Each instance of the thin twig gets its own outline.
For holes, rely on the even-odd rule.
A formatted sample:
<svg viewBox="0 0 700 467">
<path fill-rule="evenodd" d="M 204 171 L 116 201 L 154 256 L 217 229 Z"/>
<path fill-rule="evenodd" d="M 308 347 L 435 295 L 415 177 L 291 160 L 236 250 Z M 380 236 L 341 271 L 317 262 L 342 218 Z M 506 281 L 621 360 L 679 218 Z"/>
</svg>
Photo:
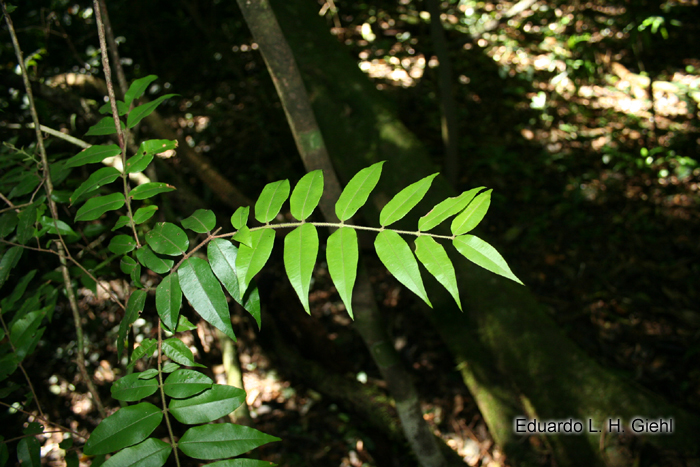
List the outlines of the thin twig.
<svg viewBox="0 0 700 467">
<path fill-rule="evenodd" d="M 61 132 L 52 128 L 48 127 L 44 125 L 40 125 L 40 130 L 43 132 L 64 140 L 79 147 L 86 149 L 92 145 L 79 139 Z M 6 128 L 11 129 L 24 129 L 22 128 L 34 129 L 35 127 L 34 123 L 29 123 L 25 124 L 9 124 L 5 125 Z"/>
</svg>

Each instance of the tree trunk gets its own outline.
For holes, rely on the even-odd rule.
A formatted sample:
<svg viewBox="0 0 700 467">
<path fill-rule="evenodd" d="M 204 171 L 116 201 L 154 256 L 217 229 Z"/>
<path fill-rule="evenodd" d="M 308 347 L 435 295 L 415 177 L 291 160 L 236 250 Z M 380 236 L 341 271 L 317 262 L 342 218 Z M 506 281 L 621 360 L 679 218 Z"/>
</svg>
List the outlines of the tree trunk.
<svg viewBox="0 0 700 467">
<path fill-rule="evenodd" d="M 674 435 L 650 436 L 645 440 L 657 446 L 697 453 L 695 439 L 700 423 L 698 419 L 597 364 L 573 343 L 542 309 L 527 288 L 503 279 L 470 264 L 455 254 L 454 261 L 465 303 L 465 314 L 460 314 L 433 280 L 426 281 L 435 309 L 429 316 L 454 355 L 465 382 L 476 399 L 494 437 L 508 454 L 519 457 L 527 443 L 513 432 L 513 417 L 517 415 L 547 420 L 572 418 L 591 422 L 598 428 L 609 418 L 629 421 L 636 416 L 650 419 L 674 417 Z M 432 172 L 432 166 L 422 145 L 393 114 L 383 96 L 360 71 L 355 60 L 328 32 L 328 28 L 318 16 L 313 3 L 272 0 L 272 4 L 302 73 L 329 152 L 341 179 L 347 180 L 360 169 L 380 160 L 387 160 L 386 169 L 373 198 L 375 210 L 363 208 L 371 224 L 375 224 L 379 210 L 401 187 Z M 542 439 L 550 448 L 559 465 L 617 465 L 618 452 L 615 444 L 602 451 L 600 434 L 575 436 L 547 436 Z M 454 194 L 443 179 L 437 178 L 426 199 L 413 211 L 420 215 L 445 198 Z M 415 230 L 417 215 L 403 224 Z"/>
</svg>

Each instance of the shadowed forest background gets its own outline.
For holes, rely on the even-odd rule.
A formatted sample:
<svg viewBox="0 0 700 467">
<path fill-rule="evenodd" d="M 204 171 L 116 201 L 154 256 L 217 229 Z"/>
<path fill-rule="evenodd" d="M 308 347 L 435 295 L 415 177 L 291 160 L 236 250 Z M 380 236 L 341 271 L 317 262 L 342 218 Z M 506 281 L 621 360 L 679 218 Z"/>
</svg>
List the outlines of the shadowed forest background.
<svg viewBox="0 0 700 467">
<path fill-rule="evenodd" d="M 416 384 L 426 420 L 464 464 L 473 466 L 556 465 L 667 466 L 700 465 L 696 442 L 700 419 L 699 194 L 700 12 L 697 1 L 417 1 L 274 0 L 270 2 L 294 55 L 341 183 L 370 163 L 386 159 L 385 175 L 374 203 L 379 207 L 405 185 L 436 171 L 443 173 L 432 188 L 450 196 L 481 185 L 493 189 L 493 202 L 478 234 L 497 248 L 526 288 L 467 268 L 463 274 L 464 314 L 447 305 L 447 293 L 429 309 L 391 276 L 373 253 L 370 239 L 360 238 L 375 299 L 403 364 Z M 179 188 L 164 198 L 156 219 L 174 222 L 205 206 L 227 220 L 235 208 L 256 199 L 265 183 L 287 178 L 295 182 L 306 173 L 268 70 L 235 2 L 109 1 L 107 5 L 127 80 L 158 74 L 146 97 L 177 93 L 140 127 L 138 137 L 178 138 L 181 147 L 161 158 L 147 176 Z M 311 317 L 307 316 L 283 272 L 281 249 L 277 247 L 258 279 L 263 310 L 262 331 L 242 310 L 232 307 L 238 354 L 253 426 L 283 440 L 258 449 L 260 458 L 286 466 L 417 466 L 396 425 L 385 383 L 343 307 L 321 255 L 311 288 Z M 32 78 L 42 124 L 83 139 L 104 100 L 103 77 L 91 1 L 20 2 L 13 18 Z M 101 420 L 73 365 L 73 328 L 60 301 L 55 317 L 27 366 L 48 415 L 75 430 L 88 432 Z M 512 414 L 557 419 L 612 416 L 677 417 L 677 433 L 657 436 L 603 435 L 597 451 L 579 437 L 523 437 L 512 435 Z M 113 351 L 121 310 L 83 285 L 80 305 L 89 344 L 88 369 L 110 407 L 109 384 L 124 372 Z M 9 37 L 4 29 L 0 49 L 0 126 L 3 141 L 18 147 L 30 145 L 32 133 L 6 126 L 30 121 Z M 221 347 L 213 328 L 202 323 L 188 339 L 199 360 L 225 381 Z M 0 412 L 5 440 L 20 432 L 25 420 L 3 408 Z M 58 437 L 45 437 L 46 464 L 59 465 Z M 49 150 L 68 157 L 78 150 L 55 138 Z M 376 226 L 378 207 L 360 211 L 359 223 Z M 134 328 L 137 342 L 152 331 L 147 321 Z M 84 174 L 75 169 L 66 183 L 78 187 Z M 7 404 L 24 399 L 21 393 L 6 393 Z M 78 243 L 97 250 L 99 236 Z M 56 265 L 37 256 L 37 262 L 48 272 Z M 12 278 L 0 291 L 0 298 L 11 292 Z M 446 148 L 444 123 L 452 125 Z M 373 413 L 373 406 L 387 409 L 388 415 Z M 432 204 L 416 207 L 422 216 Z"/>
</svg>

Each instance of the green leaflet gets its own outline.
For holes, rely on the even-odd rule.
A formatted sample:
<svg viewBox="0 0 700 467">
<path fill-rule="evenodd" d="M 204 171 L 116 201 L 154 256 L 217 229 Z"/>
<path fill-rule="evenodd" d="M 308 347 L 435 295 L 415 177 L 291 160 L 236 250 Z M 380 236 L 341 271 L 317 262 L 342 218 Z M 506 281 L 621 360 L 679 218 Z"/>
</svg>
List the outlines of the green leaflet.
<svg viewBox="0 0 700 467">
<path fill-rule="evenodd" d="M 29 272 L 18 281 L 10 294 L 1 300 L 0 304 L 3 314 L 13 310 L 15 303 L 23 296 L 26 289 L 30 282 L 34 277 L 37 271 L 35 268 Z"/>
<path fill-rule="evenodd" d="M 145 245 L 136 251 L 136 257 L 141 264 L 154 272 L 160 274 L 168 273 L 174 265 L 174 261 L 170 259 L 161 258 L 154 253 L 148 245 Z"/>
<path fill-rule="evenodd" d="M 122 227 L 127 226 L 129 225 L 130 221 L 129 217 L 125 216 L 120 216 L 111 231 L 115 231 Z"/>
<path fill-rule="evenodd" d="M 268 223 L 275 218 L 289 195 L 290 185 L 287 179 L 267 184 L 263 189 L 255 205 L 255 218 L 262 223 Z"/>
<path fill-rule="evenodd" d="M 259 291 L 255 280 L 252 280 L 244 297 L 244 301 L 242 305 L 246 311 L 248 311 L 255 320 L 259 330 L 260 330 L 261 326 L 261 312 Z"/>
<path fill-rule="evenodd" d="M 449 198 L 439 203 L 425 215 L 419 219 L 418 227 L 420 231 L 426 232 L 434 228 L 448 218 L 462 211 L 483 187 L 479 187 L 465 192 L 458 196 Z"/>
<path fill-rule="evenodd" d="M 250 206 L 239 206 L 231 217 L 231 222 L 234 229 L 238 230 L 245 226 L 247 223 L 249 216 Z"/>
<path fill-rule="evenodd" d="M 16 226 L 17 226 L 18 218 L 17 214 L 13 211 L 3 213 L 0 217 L 0 238 L 4 238 L 13 232 Z"/>
<path fill-rule="evenodd" d="M 132 353 L 129 364 L 128 363 L 127 368 L 131 367 L 140 359 L 146 357 L 151 357 L 157 349 L 157 341 L 151 338 L 147 338 L 142 341 L 138 347 L 136 347 Z"/>
<path fill-rule="evenodd" d="M 154 154 L 152 155 L 163 153 L 163 152 L 177 148 L 178 144 L 177 140 L 157 139 L 153 139 L 151 140 L 147 140 L 142 142 L 139 148 L 139 152 L 142 152 L 146 154 Z"/>
<path fill-rule="evenodd" d="M 11 325 L 10 336 L 10 340 L 14 348 L 14 352 L 20 362 L 32 351 L 43 334 L 45 328 L 38 329 L 46 313 L 38 310 L 30 312 L 18 319 Z"/>
<path fill-rule="evenodd" d="M 40 451 L 41 445 L 35 437 L 31 436 L 20 440 L 17 447 L 17 457 L 23 467 L 41 467 L 41 458 Z"/>
<path fill-rule="evenodd" d="M 214 384 L 211 388 L 206 390 L 200 394 L 186 399 L 172 399 L 169 405 L 168 410 L 179 422 L 187 424 L 200 424 L 216 420 L 229 414 L 232 412 L 245 401 L 246 394 L 244 390 L 231 386 Z"/>
<path fill-rule="evenodd" d="M 124 254 L 129 252 L 133 250 L 136 246 L 136 242 L 133 237 L 126 235 L 117 235 L 111 239 L 108 249 L 113 253 L 118 254 Z"/>
<path fill-rule="evenodd" d="M 361 207 L 365 204 L 371 192 L 375 187 L 381 175 L 382 167 L 385 161 L 381 161 L 361 170 L 350 180 L 341 194 L 336 204 L 335 209 L 337 217 L 343 222 L 351 218 L 357 211 Z"/>
<path fill-rule="evenodd" d="M 129 110 L 129 106 L 122 101 L 117 100 L 117 110 L 119 117 L 123 116 L 127 114 Z M 97 110 L 102 114 L 107 114 L 111 115 L 112 111 L 110 102 L 108 101 Z"/>
<path fill-rule="evenodd" d="M 271 229 L 261 229 L 251 232 L 252 242 L 252 248 L 242 243 L 239 247 L 238 254 L 236 260 L 236 267 L 239 283 L 240 294 L 244 295 L 252 279 L 263 267 L 269 258 L 274 244 L 274 231 Z"/>
<path fill-rule="evenodd" d="M 181 221 L 181 223 L 184 227 L 197 233 L 207 233 L 214 229 L 216 222 L 215 214 L 210 210 L 202 209 L 198 209 L 189 217 Z"/>
<path fill-rule="evenodd" d="M 112 116 L 108 116 L 102 118 L 98 123 L 90 127 L 88 131 L 85 136 L 109 135 L 117 133 L 116 125 Z M 119 123 L 123 131 L 125 128 L 124 123 L 120 121 Z"/>
<path fill-rule="evenodd" d="M 401 219 L 417 204 L 422 200 L 430 187 L 434 178 L 439 174 L 435 173 L 420 180 L 408 186 L 395 195 L 384 207 L 380 213 L 380 225 L 385 226 L 389 225 Z"/>
<path fill-rule="evenodd" d="M 131 279 L 136 287 L 143 287 L 143 285 L 140 280 L 141 276 L 141 265 L 137 262 L 136 265 L 134 269 L 130 274 Z"/>
<path fill-rule="evenodd" d="M 162 410 L 150 403 L 144 402 L 132 406 L 124 407 L 102 421 L 93 431 L 83 450 L 86 455 L 93 455 L 106 454 L 140 442 L 146 439 L 160 423 L 163 417 Z"/>
<path fill-rule="evenodd" d="M 175 398 L 185 398 L 193 396 L 203 391 L 212 387 L 213 381 L 207 376 L 195 370 L 183 369 L 178 369 L 168 376 L 164 382 L 163 389 L 166 395 Z"/>
<path fill-rule="evenodd" d="M 77 211 L 75 221 L 89 221 L 98 219 L 103 214 L 106 212 L 118 209 L 124 205 L 125 201 L 124 195 L 120 193 L 111 193 L 113 194 L 102 196 L 97 196 L 90 199 Z"/>
<path fill-rule="evenodd" d="M 135 200 L 141 200 L 150 198 L 158 194 L 175 190 L 175 187 L 165 183 L 157 182 L 150 182 L 136 187 L 132 189 L 129 193 L 130 197 Z"/>
<path fill-rule="evenodd" d="M 187 430 L 178 443 L 178 447 L 187 455 L 196 459 L 221 459 L 239 455 L 269 442 L 279 441 L 280 439 L 266 434 L 249 427 L 227 423 L 222 424 L 210 424 L 193 427 Z"/>
<path fill-rule="evenodd" d="M 152 161 L 154 157 L 154 154 L 150 154 L 139 150 L 137 153 L 126 161 L 126 173 L 136 173 L 144 171 Z"/>
<path fill-rule="evenodd" d="M 24 244 L 35 235 L 35 224 L 37 220 L 37 207 L 34 203 L 25 208 L 18 214 L 17 233 L 17 243 Z"/>
<path fill-rule="evenodd" d="M 168 274 L 161 282 L 156 289 L 156 295 L 155 299 L 157 312 L 164 325 L 170 330 L 176 330 L 180 310 L 182 302 L 182 293 L 179 282 L 178 277 L 173 274 Z"/>
<path fill-rule="evenodd" d="M 150 380 L 154 378 L 158 375 L 158 370 L 153 368 L 144 371 L 139 374 L 139 379 L 146 380 Z"/>
<path fill-rule="evenodd" d="M 382 230 L 377 236 L 375 240 L 375 249 L 379 258 L 389 271 L 398 280 L 422 299 L 431 307 L 432 307 L 424 288 L 417 262 L 409 246 L 398 233 L 390 230 Z"/>
<path fill-rule="evenodd" d="M 358 260 L 358 247 L 357 234 L 354 229 L 347 227 L 341 227 L 328 238 L 326 253 L 326 259 L 330 275 L 337 290 L 351 318 L 353 318 L 352 303 L 352 293 L 357 274 Z"/>
<path fill-rule="evenodd" d="M 134 269 L 136 268 L 137 264 L 135 260 L 129 256 L 123 256 L 120 262 L 120 268 L 123 273 L 127 274 L 131 274 Z"/>
<path fill-rule="evenodd" d="M 78 234 L 67 224 L 60 220 L 56 220 L 51 217 L 41 216 L 39 221 L 43 229 L 36 236 L 41 237 L 45 233 L 55 234 L 59 234 L 68 238 L 72 237 L 74 238 L 78 238 Z"/>
<path fill-rule="evenodd" d="M 284 263 L 286 272 L 293 287 L 300 299 L 307 313 L 310 314 L 309 299 L 309 291 L 310 283 L 317 257 L 319 246 L 318 234 L 315 226 L 311 224 L 305 223 L 295 229 L 286 236 L 284 242 Z"/>
<path fill-rule="evenodd" d="M 110 167 L 104 167 L 91 174 L 89 178 L 78 187 L 73 193 L 70 198 L 71 203 L 75 202 L 84 194 L 89 193 L 105 185 L 113 182 L 120 176 L 120 172 L 116 168 Z"/>
<path fill-rule="evenodd" d="M 163 365 L 162 372 L 166 374 L 172 373 L 180 368 L 180 365 L 174 362 L 168 362 Z M 178 332 L 180 331 L 178 328 Z"/>
<path fill-rule="evenodd" d="M 144 308 L 147 294 L 144 290 L 136 289 L 132 293 L 127 302 L 125 314 L 121 321 L 118 333 L 117 348 L 118 355 L 120 358 L 124 349 L 124 344 L 127 334 L 127 332 L 132 323 L 139 317 Z"/>
<path fill-rule="evenodd" d="M 250 230 L 247 226 L 243 226 L 233 235 L 232 239 L 237 241 L 242 244 L 244 244 L 252 248 L 253 245 L 252 240 L 252 236 Z"/>
<path fill-rule="evenodd" d="M 185 254 L 189 245 L 189 241 L 185 232 L 173 223 L 162 222 L 155 225 L 152 231 L 146 234 L 146 241 L 151 248 L 157 253 L 173 256 L 177 256 Z"/>
<path fill-rule="evenodd" d="M 150 84 L 152 82 L 157 79 L 157 75 L 148 75 L 148 76 L 135 80 L 130 86 L 128 90 L 125 95 L 124 100 L 125 104 L 130 105 L 134 99 L 137 99 L 141 97 Z"/>
<path fill-rule="evenodd" d="M 66 167 L 76 167 L 88 164 L 101 162 L 108 157 L 113 157 L 121 154 L 121 150 L 118 145 L 114 144 L 109 145 L 94 145 L 80 152 L 66 161 Z"/>
<path fill-rule="evenodd" d="M 36 171 L 32 171 L 23 175 L 20 179 L 18 183 L 10 192 L 7 196 L 10 199 L 27 194 L 33 191 L 39 184 L 41 180 Z"/>
<path fill-rule="evenodd" d="M 477 196 L 467 207 L 467 208 L 454 219 L 451 226 L 452 235 L 461 235 L 474 229 L 481 221 L 484 217 L 489 207 L 490 203 L 492 190 L 487 190 Z"/>
<path fill-rule="evenodd" d="M 309 217 L 317 206 L 323 193 L 324 183 L 323 174 L 322 170 L 316 170 L 306 174 L 300 179 L 292 193 L 290 200 L 290 210 L 292 215 L 301 222 Z"/>
<path fill-rule="evenodd" d="M 141 120 L 149 115 L 165 100 L 178 94 L 167 94 L 158 98 L 151 102 L 146 103 L 136 107 L 137 108 L 132 109 L 127 118 L 127 127 L 130 129 L 137 125 Z"/>
<path fill-rule="evenodd" d="M 180 340 L 176 338 L 170 338 L 163 341 L 162 348 L 163 353 L 175 362 L 176 362 L 182 365 L 189 366 L 204 367 L 204 365 L 199 364 L 194 361 L 194 357 L 192 351 Z"/>
<path fill-rule="evenodd" d="M 455 270 L 443 246 L 436 242 L 432 237 L 426 236 L 420 236 L 415 241 L 416 248 L 415 253 L 419 260 L 426 268 L 451 294 L 461 310 L 462 309 L 456 278 Z"/>
<path fill-rule="evenodd" d="M 158 209 L 158 205 L 152 205 L 150 206 L 146 206 L 138 209 L 134 214 L 133 219 L 135 224 L 138 225 L 146 221 L 152 217 Z"/>
<path fill-rule="evenodd" d="M 112 397 L 118 400 L 125 401 L 136 401 L 149 396 L 156 392 L 158 388 L 158 384 L 156 379 L 139 379 L 140 373 L 133 373 L 125 376 L 114 382 L 110 388 Z"/>
<path fill-rule="evenodd" d="M 185 296 L 201 317 L 235 341 L 236 339 L 232 328 L 227 301 L 218 281 L 212 272 L 210 265 L 205 260 L 195 257 L 191 257 L 183 261 L 178 271 L 179 283 Z"/>
<path fill-rule="evenodd" d="M 126 448 L 112 456 L 100 467 L 160 467 L 164 465 L 173 449 L 169 444 L 158 439 L 150 438 L 139 444 Z"/>
<path fill-rule="evenodd" d="M 206 467 L 275 467 L 278 465 L 267 461 L 258 460 L 254 459 L 242 458 L 235 459 L 228 459 L 219 461 L 212 463 L 206 465 Z"/>
<path fill-rule="evenodd" d="M 464 235 L 454 239 L 453 244 L 458 251 L 469 260 L 481 267 L 523 285 L 521 281 L 513 274 L 506 262 L 498 252 L 489 244 L 476 236 L 470 235 Z"/>
</svg>

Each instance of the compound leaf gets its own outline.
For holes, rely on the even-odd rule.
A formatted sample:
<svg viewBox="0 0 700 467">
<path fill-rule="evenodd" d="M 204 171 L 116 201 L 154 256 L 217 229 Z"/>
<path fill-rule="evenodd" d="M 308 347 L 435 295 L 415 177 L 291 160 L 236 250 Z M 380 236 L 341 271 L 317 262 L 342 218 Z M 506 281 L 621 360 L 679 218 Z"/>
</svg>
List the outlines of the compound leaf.
<svg viewBox="0 0 700 467">
<path fill-rule="evenodd" d="M 357 274 L 358 262 L 358 244 L 356 231 L 348 227 L 341 227 L 328 238 L 326 253 L 326 259 L 330 275 L 337 290 L 351 318 L 353 317 L 352 304 L 352 293 Z"/>
<path fill-rule="evenodd" d="M 267 184 L 263 189 L 255 205 L 255 218 L 262 223 L 268 223 L 275 218 L 289 195 L 290 185 L 287 179 Z"/>
<path fill-rule="evenodd" d="M 267 228 L 251 232 L 252 242 L 252 248 L 242 243 L 239 247 L 238 254 L 236 260 L 236 267 L 239 283 L 239 288 L 241 295 L 244 295 L 252 279 L 263 267 L 269 258 L 274 244 L 274 230 Z"/>
<path fill-rule="evenodd" d="M 91 174 L 89 178 L 78 187 L 73 193 L 70 198 L 71 203 L 77 202 L 81 195 L 91 192 L 105 185 L 113 182 L 120 176 L 120 172 L 115 167 L 104 167 Z"/>
<path fill-rule="evenodd" d="M 190 257 L 183 262 L 178 270 L 179 283 L 185 296 L 201 317 L 235 341 L 236 339 L 232 328 L 228 305 L 220 284 L 207 261 L 196 257 Z"/>
<path fill-rule="evenodd" d="M 140 379 L 139 377 L 142 373 L 131 373 L 119 379 L 113 383 L 110 390 L 113 398 L 124 401 L 136 401 L 149 396 L 156 392 L 158 388 L 158 384 L 156 379 Z"/>
<path fill-rule="evenodd" d="M 160 423 L 163 417 L 163 411 L 149 402 L 143 402 L 132 406 L 124 407 L 102 421 L 93 431 L 84 448 L 84 454 L 89 455 L 95 455 L 106 454 L 140 442 L 146 439 Z"/>
<path fill-rule="evenodd" d="M 434 228 L 448 218 L 462 211 L 483 187 L 479 187 L 465 192 L 458 196 L 449 198 L 439 203 L 425 215 L 419 219 L 418 227 L 420 231 L 426 232 Z"/>
<path fill-rule="evenodd" d="M 379 258 L 389 271 L 398 280 L 432 307 L 424 288 L 417 262 L 410 248 L 403 238 L 397 233 L 391 230 L 382 230 L 377 236 L 375 240 L 375 249 Z"/>
<path fill-rule="evenodd" d="M 139 444 L 126 448 L 109 458 L 101 467 L 160 467 L 164 465 L 173 448 L 167 443 L 158 439 L 150 438 Z"/>
<path fill-rule="evenodd" d="M 198 459 L 221 459 L 239 455 L 269 442 L 280 441 L 277 437 L 271 436 L 249 427 L 227 423 L 222 424 L 211 424 L 192 427 L 179 439 L 178 446 L 186 455 Z"/>
<path fill-rule="evenodd" d="M 417 204 L 421 201 L 431 186 L 433 179 L 439 174 L 435 173 L 420 180 L 408 186 L 395 195 L 384 207 L 380 213 L 380 225 L 385 226 L 389 225 L 401 219 Z"/>
<path fill-rule="evenodd" d="M 383 165 L 385 161 L 381 161 L 361 170 L 350 180 L 341 194 L 336 204 L 335 209 L 337 217 L 342 221 L 350 219 L 357 211 L 361 207 L 365 204 L 371 192 L 375 187 L 380 177 Z"/>
<path fill-rule="evenodd" d="M 300 299 L 307 313 L 310 314 L 309 299 L 309 291 L 310 283 L 318 252 L 319 245 L 318 234 L 315 226 L 311 224 L 305 223 L 295 229 L 286 236 L 284 242 L 284 264 L 287 275 L 293 287 Z"/>
<path fill-rule="evenodd" d="M 182 293 L 178 278 L 173 274 L 168 274 L 161 282 L 156 289 L 156 295 L 155 299 L 157 312 L 164 325 L 170 330 L 175 330 L 177 326 L 179 314 L 182 302 Z"/>
<path fill-rule="evenodd" d="M 104 196 L 97 196 L 90 199 L 77 211 L 75 221 L 89 221 L 98 219 L 103 214 L 106 212 L 118 209 L 124 205 L 125 201 L 124 195 L 120 193 L 114 193 Z"/>
<path fill-rule="evenodd" d="M 206 233 L 214 229 L 216 222 L 216 218 L 213 211 L 205 209 L 198 209 L 189 217 L 181 221 L 181 224 L 186 228 L 198 233 Z"/>
<path fill-rule="evenodd" d="M 432 238 L 428 236 L 420 236 L 415 241 L 416 247 L 415 254 L 420 261 L 426 268 L 448 291 L 453 297 L 461 311 L 462 308 L 457 285 L 455 270 L 443 246 L 438 243 Z"/>
<path fill-rule="evenodd" d="M 244 390 L 231 386 L 214 384 L 211 388 L 206 390 L 200 394 L 186 399 L 172 399 L 168 408 L 170 413 L 181 423 L 190 424 L 199 424 L 216 420 L 229 414 L 232 412 L 245 401 L 246 394 Z"/>
<path fill-rule="evenodd" d="M 317 206 L 323 193 L 324 183 L 323 174 L 322 170 L 315 170 L 304 175 L 299 181 L 295 187 L 290 198 L 290 210 L 292 215 L 297 219 L 302 221 L 309 217 Z"/>
<path fill-rule="evenodd" d="M 140 105 L 133 109 L 132 109 L 127 118 L 127 127 L 130 129 L 137 125 L 141 120 L 149 115 L 165 100 L 169 98 L 178 95 L 176 94 L 166 94 L 168 95 L 161 96 L 153 101 Z"/>
<path fill-rule="evenodd" d="M 488 190 L 475 197 L 473 201 L 467 206 L 465 210 L 454 219 L 451 226 L 452 235 L 461 235 L 474 229 L 481 221 L 484 217 L 490 205 L 491 196 L 492 190 Z"/>
<path fill-rule="evenodd" d="M 157 253 L 173 256 L 178 256 L 185 253 L 189 245 L 189 241 L 185 232 L 179 227 L 172 223 L 162 222 L 155 225 L 152 231 L 146 234 L 146 241 L 151 248 Z"/>
<path fill-rule="evenodd" d="M 87 148 L 67 160 L 65 166 L 68 168 L 82 166 L 87 164 L 100 162 L 109 157 L 113 157 L 121 154 L 121 150 L 118 145 L 114 144 L 109 145 L 94 145 Z"/>
<path fill-rule="evenodd" d="M 150 198 L 158 194 L 175 190 L 175 187 L 165 183 L 159 182 L 150 182 L 138 186 L 132 189 L 129 193 L 130 197 L 135 200 L 141 200 Z"/>
<path fill-rule="evenodd" d="M 212 387 L 213 381 L 207 376 L 195 370 L 185 369 L 178 369 L 168 376 L 164 382 L 163 387 L 165 394 L 174 398 L 185 398 L 193 396 L 203 391 Z"/>
<path fill-rule="evenodd" d="M 164 274 L 169 272 L 173 266 L 174 262 L 172 259 L 161 258 L 154 253 L 148 245 L 145 245 L 136 251 L 136 256 L 138 260 L 142 265 L 159 274 Z"/>
<path fill-rule="evenodd" d="M 476 236 L 470 235 L 464 235 L 454 239 L 453 244 L 458 251 L 469 260 L 485 269 L 514 281 L 522 285 L 522 283 L 512 272 L 506 262 L 494 247 Z"/>
</svg>

